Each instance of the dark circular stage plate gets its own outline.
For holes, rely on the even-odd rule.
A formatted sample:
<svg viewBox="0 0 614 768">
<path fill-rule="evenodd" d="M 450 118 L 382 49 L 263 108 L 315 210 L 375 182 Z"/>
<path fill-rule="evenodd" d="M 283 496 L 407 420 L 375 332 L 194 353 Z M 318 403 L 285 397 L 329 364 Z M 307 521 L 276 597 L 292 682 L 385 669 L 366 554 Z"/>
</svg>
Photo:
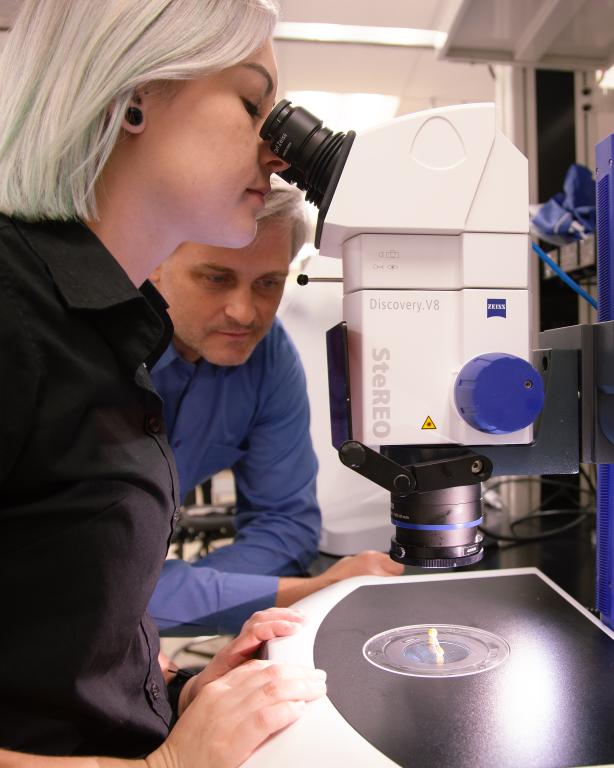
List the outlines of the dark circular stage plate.
<svg viewBox="0 0 614 768">
<path fill-rule="evenodd" d="M 328 698 L 349 726 L 398 766 L 405 768 L 564 768 L 582 765 L 614 765 L 614 685 L 614 641 L 535 573 L 487 577 L 450 578 L 361 586 L 337 602 L 319 625 L 313 649 L 314 666 L 327 670 Z M 495 655 L 500 662 L 481 673 L 467 673 L 472 663 L 476 668 L 489 659 L 491 637 L 500 638 Z M 437 629 L 445 660 L 438 664 L 426 637 L 429 628 Z M 465 674 L 450 675 L 451 670 L 465 668 Z M 376 665 L 370 649 L 381 655 Z M 418 641 L 412 634 L 420 626 Z"/>
</svg>

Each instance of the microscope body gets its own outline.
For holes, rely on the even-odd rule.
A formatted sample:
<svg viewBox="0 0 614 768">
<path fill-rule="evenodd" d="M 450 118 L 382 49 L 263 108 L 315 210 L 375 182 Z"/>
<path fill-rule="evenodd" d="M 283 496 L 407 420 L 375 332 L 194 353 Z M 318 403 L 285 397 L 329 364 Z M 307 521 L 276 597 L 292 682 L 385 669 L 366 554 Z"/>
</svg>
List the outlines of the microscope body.
<svg viewBox="0 0 614 768">
<path fill-rule="evenodd" d="M 531 364 L 528 227 L 528 174 L 526 158 L 496 129 L 494 105 L 482 104 L 432 110 L 402 117 L 355 137 L 319 231 L 321 254 L 343 258 L 343 325 L 328 334 L 333 439 L 343 463 L 391 491 L 391 519 L 396 528 L 390 555 L 400 562 L 432 568 L 467 566 L 482 558 L 480 483 L 492 474 L 492 462 L 479 452 L 480 446 L 529 445 L 533 438 L 533 423 L 543 406 L 543 379 Z M 355 194 L 360 182 L 366 194 Z"/>
<path fill-rule="evenodd" d="M 474 563 L 482 557 L 480 483 L 492 475 L 578 473 L 580 461 L 601 464 L 597 539 L 599 552 L 598 604 L 604 622 L 613 625 L 611 484 L 608 472 L 614 461 L 614 322 L 611 309 L 613 248 L 612 137 L 598 145 L 597 191 L 599 323 L 544 332 L 532 350 L 532 306 L 529 296 L 528 243 L 528 175 L 526 158 L 496 129 L 493 104 L 461 105 L 406 115 L 362 133 L 334 134 L 310 113 L 282 101 L 265 121 L 261 134 L 290 166 L 284 177 L 306 191 L 306 199 L 319 207 L 316 245 L 322 254 L 344 259 L 344 321 L 327 333 L 332 436 L 342 463 L 391 492 L 391 518 L 396 530 L 390 555 L 399 561 L 425 567 L 455 567 Z"/>
<path fill-rule="evenodd" d="M 469 445 L 526 444 L 532 441 L 532 424 L 514 429 L 480 428 L 466 419 L 457 404 L 457 381 L 463 366 L 484 354 L 508 355 L 529 362 L 531 353 L 528 229 L 528 175 L 526 158 L 495 128 L 494 105 L 480 104 L 432 110 L 402 117 L 356 136 L 322 228 L 320 251 L 323 255 L 342 257 L 344 289 L 343 314 L 347 327 L 353 438 L 371 446 L 394 445 Z"/>
<path fill-rule="evenodd" d="M 528 443 L 533 438 L 531 425 L 505 435 L 481 431 L 465 421 L 455 404 L 455 385 L 464 364 L 485 353 L 504 353 L 527 360 L 530 352 L 529 299 L 527 284 L 527 235 L 468 233 L 456 235 L 358 235 L 343 245 L 344 292 L 343 315 L 347 324 L 354 437 L 369 445 L 418 445 Z"/>
</svg>

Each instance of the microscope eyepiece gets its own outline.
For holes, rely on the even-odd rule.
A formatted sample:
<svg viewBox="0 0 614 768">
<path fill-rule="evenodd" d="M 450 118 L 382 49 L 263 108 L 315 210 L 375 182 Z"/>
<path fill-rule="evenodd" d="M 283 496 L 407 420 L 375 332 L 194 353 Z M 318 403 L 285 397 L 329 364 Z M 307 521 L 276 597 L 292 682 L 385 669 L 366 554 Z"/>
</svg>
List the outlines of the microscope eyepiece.
<svg viewBox="0 0 614 768">
<path fill-rule="evenodd" d="M 302 107 L 293 107 L 288 100 L 283 100 L 275 106 L 263 125 L 260 134 L 261 138 L 270 142 L 272 151 L 291 166 L 279 175 L 287 181 L 293 183 L 306 192 L 306 200 L 322 209 L 325 196 L 329 199 L 323 205 L 327 209 L 355 134 L 351 131 L 346 134 L 341 132 L 335 134 L 316 117 Z"/>
</svg>

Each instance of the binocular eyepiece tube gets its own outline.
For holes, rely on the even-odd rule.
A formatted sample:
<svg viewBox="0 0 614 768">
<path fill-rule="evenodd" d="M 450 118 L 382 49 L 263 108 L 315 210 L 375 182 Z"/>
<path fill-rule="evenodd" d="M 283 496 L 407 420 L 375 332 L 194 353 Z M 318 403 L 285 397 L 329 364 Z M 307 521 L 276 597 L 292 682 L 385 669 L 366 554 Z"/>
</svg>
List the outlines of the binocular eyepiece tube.
<svg viewBox="0 0 614 768">
<path fill-rule="evenodd" d="M 306 200 L 321 210 L 327 194 L 331 199 L 355 134 L 351 131 L 346 134 L 341 132 L 333 134 L 333 131 L 323 125 L 322 121 L 302 107 L 293 107 L 289 100 L 282 100 L 273 109 L 267 118 L 260 132 L 261 138 L 270 142 L 272 151 L 283 160 L 290 164 L 290 168 L 280 174 L 286 181 L 293 183 L 306 192 Z"/>
</svg>

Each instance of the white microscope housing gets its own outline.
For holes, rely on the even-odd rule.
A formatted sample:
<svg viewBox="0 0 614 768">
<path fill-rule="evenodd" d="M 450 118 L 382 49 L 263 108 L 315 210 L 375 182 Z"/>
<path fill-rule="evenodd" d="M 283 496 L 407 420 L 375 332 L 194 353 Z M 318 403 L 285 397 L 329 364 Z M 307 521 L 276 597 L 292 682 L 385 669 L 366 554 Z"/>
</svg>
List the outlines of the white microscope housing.
<svg viewBox="0 0 614 768">
<path fill-rule="evenodd" d="M 485 103 L 434 109 L 401 117 L 356 135 L 321 230 L 320 254 L 343 258 L 343 315 L 347 325 L 353 438 L 368 445 L 525 444 L 532 441 L 532 423 L 517 429 L 485 430 L 459 412 L 455 389 L 460 371 L 469 362 L 487 353 L 529 360 L 531 348 L 528 219 L 528 161 L 496 127 L 494 104 Z"/>
<path fill-rule="evenodd" d="M 343 464 L 390 492 L 391 520 L 397 532 L 391 541 L 390 557 L 403 563 L 428 568 L 460 567 L 477 562 L 483 555 L 480 484 L 492 474 L 493 464 L 479 447 L 533 444 L 533 424 L 545 402 L 542 375 L 531 365 L 531 308 L 529 295 L 528 176 L 527 159 L 496 129 L 494 104 L 451 106 L 404 116 L 363 132 L 334 135 L 307 111 L 281 101 L 266 120 L 260 135 L 271 142 L 271 150 L 289 162 L 288 180 L 296 182 L 319 208 L 316 242 L 321 255 L 343 259 L 343 322 L 327 332 L 332 441 Z"/>
</svg>

